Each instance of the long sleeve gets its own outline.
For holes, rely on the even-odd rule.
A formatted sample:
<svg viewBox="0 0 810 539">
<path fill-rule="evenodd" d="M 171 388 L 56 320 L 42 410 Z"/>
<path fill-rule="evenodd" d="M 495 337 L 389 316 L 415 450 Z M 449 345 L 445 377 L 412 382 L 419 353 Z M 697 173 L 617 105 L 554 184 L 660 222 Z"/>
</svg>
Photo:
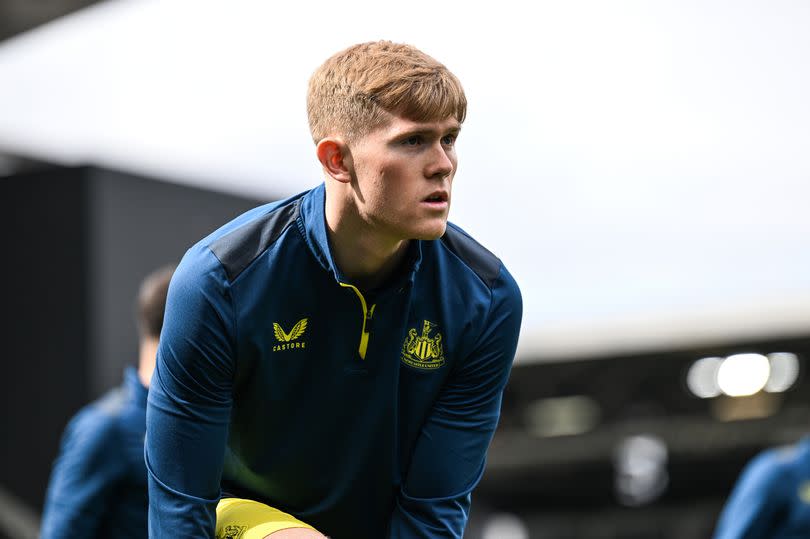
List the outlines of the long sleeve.
<svg viewBox="0 0 810 539">
<path fill-rule="evenodd" d="M 107 501 L 125 471 L 118 449 L 120 445 L 113 420 L 96 408 L 91 407 L 83 410 L 70 422 L 64 433 L 58 457 L 54 465 L 48 486 L 41 528 L 41 539 L 77 539 L 97 537 L 101 523 L 107 509 Z"/>
<path fill-rule="evenodd" d="M 781 493 L 794 486 L 794 482 L 788 480 L 781 471 L 781 466 L 772 450 L 758 456 L 745 468 L 733 490 L 722 512 L 714 535 L 714 539 L 763 539 L 773 537 L 776 529 L 780 524 L 774 519 L 788 503 Z"/>
<path fill-rule="evenodd" d="M 220 494 L 220 482 L 232 401 L 235 320 L 227 279 L 218 262 L 206 248 L 188 253 L 176 271 L 170 286 L 155 371 L 151 383 L 147 406 L 147 430 L 145 454 L 149 483 L 149 536 L 153 538 L 214 538 L 215 510 Z"/>
<path fill-rule="evenodd" d="M 449 377 L 422 428 L 392 516 L 389 535 L 390 539 L 431 538 L 461 538 L 467 522 L 471 500 L 471 493 L 483 474 L 487 451 L 498 422 L 503 391 L 508 379 L 516 348 L 522 314 L 522 302 L 517 284 L 502 266 L 500 274 L 493 287 L 490 308 L 484 328 L 473 351 Z"/>
</svg>

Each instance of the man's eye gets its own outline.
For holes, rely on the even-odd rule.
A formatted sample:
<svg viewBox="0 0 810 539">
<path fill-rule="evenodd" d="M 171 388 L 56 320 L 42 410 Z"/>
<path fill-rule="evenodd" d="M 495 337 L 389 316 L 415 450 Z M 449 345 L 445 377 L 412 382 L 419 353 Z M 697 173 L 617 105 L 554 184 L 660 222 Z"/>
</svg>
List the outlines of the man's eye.
<svg viewBox="0 0 810 539">
<path fill-rule="evenodd" d="M 456 135 L 447 135 L 442 138 L 442 143 L 449 146 L 449 145 L 453 145 L 456 139 Z"/>
<path fill-rule="evenodd" d="M 404 145 L 413 146 L 419 145 L 422 141 L 421 137 L 419 136 L 411 136 L 404 140 L 403 143 Z"/>
</svg>

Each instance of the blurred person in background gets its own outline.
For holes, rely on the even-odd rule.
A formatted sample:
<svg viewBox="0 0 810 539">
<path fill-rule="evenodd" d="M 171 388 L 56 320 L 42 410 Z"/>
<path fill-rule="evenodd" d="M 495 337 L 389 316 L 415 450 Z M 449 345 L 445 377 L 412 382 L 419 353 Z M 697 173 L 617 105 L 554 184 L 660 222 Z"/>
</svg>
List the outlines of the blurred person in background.
<svg viewBox="0 0 810 539">
<path fill-rule="evenodd" d="M 794 539 L 810 537 L 810 436 L 791 446 L 768 449 L 754 458 L 742 472 L 722 512 L 714 535 L 714 539 Z"/>
<path fill-rule="evenodd" d="M 147 407 L 146 457 L 149 479 L 151 538 L 223 539 L 304 538 L 362 539 L 462 537 L 468 517 L 472 492 L 483 473 L 486 453 L 499 419 L 501 399 L 515 352 L 522 312 L 520 290 L 500 260 L 448 220 L 452 182 L 457 166 L 455 143 L 466 114 L 466 98 L 458 79 L 443 65 L 412 46 L 382 41 L 352 46 L 329 59 L 311 76 L 307 100 L 310 128 L 326 182 L 305 193 L 249 211 L 192 247 L 179 265 L 168 294 L 167 315 Z"/>
<path fill-rule="evenodd" d="M 54 464 L 47 491 L 41 529 L 41 539 L 147 538 L 147 477 L 143 454 L 146 425 L 146 404 L 148 388 L 154 367 L 160 332 L 162 327 L 168 287 L 174 268 L 167 266 L 152 273 L 142 282 L 137 299 L 137 317 L 139 333 L 139 355 L 137 369 L 131 366 L 125 370 L 123 384 L 80 410 L 69 422 L 62 437 L 59 455 Z"/>
</svg>

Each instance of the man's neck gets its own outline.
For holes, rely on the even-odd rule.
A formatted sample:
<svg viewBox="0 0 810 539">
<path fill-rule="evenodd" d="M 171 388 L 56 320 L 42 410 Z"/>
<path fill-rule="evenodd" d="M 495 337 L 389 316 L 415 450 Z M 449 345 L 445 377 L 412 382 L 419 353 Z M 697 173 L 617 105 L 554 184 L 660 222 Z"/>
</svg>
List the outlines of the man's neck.
<svg viewBox="0 0 810 539">
<path fill-rule="evenodd" d="M 156 359 L 156 355 L 158 347 L 158 339 L 153 337 L 141 336 L 139 346 L 138 376 L 143 386 L 148 388 L 150 384 L 152 373 L 155 367 Z"/>
<path fill-rule="evenodd" d="M 332 257 L 334 262 L 349 282 L 363 290 L 371 290 L 383 284 L 398 267 L 407 251 L 409 241 L 387 237 L 370 229 L 368 224 L 364 223 L 357 214 L 350 209 L 338 207 L 338 204 L 331 204 L 327 196 L 326 207 L 326 229 L 329 237 Z"/>
</svg>

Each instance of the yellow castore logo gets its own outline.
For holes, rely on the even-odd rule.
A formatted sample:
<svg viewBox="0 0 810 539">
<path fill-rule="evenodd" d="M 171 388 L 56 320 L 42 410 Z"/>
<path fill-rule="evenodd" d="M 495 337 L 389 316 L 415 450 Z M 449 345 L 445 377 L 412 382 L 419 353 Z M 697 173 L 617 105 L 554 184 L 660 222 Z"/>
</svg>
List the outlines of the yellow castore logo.
<svg viewBox="0 0 810 539">
<path fill-rule="evenodd" d="M 439 368 L 445 364 L 445 359 L 443 353 L 442 334 L 437 332 L 433 338 L 428 335 L 437 325 L 427 320 L 424 320 L 421 335 L 418 335 L 416 329 L 410 329 L 402 347 L 401 358 L 404 363 L 412 367 L 425 370 L 431 370 Z"/>
<path fill-rule="evenodd" d="M 273 352 L 297 348 L 306 348 L 306 342 L 297 340 L 304 335 L 308 322 L 308 318 L 303 318 L 295 324 L 289 333 L 285 332 L 281 326 L 275 322 L 273 324 L 275 338 L 282 344 L 273 345 Z"/>
</svg>

